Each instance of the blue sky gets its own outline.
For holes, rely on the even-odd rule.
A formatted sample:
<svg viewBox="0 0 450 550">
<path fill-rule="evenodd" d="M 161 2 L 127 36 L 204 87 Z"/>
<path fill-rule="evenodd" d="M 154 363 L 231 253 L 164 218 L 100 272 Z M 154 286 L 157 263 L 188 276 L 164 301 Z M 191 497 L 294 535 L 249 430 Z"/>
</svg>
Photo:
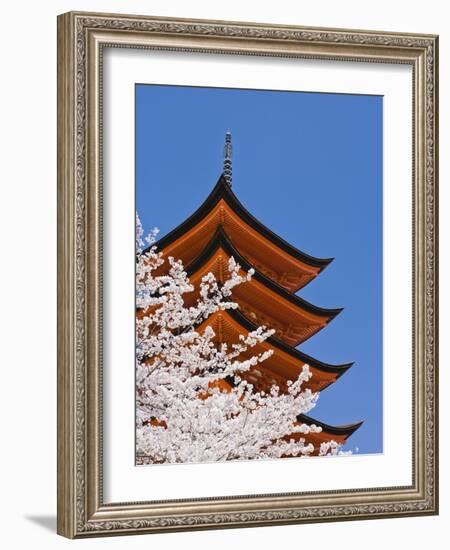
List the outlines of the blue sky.
<svg viewBox="0 0 450 550">
<path fill-rule="evenodd" d="M 227 128 L 232 132 L 233 156 L 233 191 L 249 211 L 272 230 L 298 248 L 313 256 L 336 258 L 317 278 L 299 292 L 300 296 L 316 305 L 330 308 L 343 307 L 344 311 L 325 328 L 302 345 L 300 349 L 318 359 L 331 363 L 355 362 L 354 366 L 334 384 L 322 392 L 318 404 L 310 415 L 329 424 L 345 424 L 363 420 L 365 424 L 350 438 L 347 448 L 364 453 L 382 452 L 382 97 L 376 96 L 149 85 L 137 84 L 136 89 L 136 203 L 145 231 L 158 226 L 161 237 L 187 217 L 205 200 L 222 172 L 224 139 Z"/>
</svg>

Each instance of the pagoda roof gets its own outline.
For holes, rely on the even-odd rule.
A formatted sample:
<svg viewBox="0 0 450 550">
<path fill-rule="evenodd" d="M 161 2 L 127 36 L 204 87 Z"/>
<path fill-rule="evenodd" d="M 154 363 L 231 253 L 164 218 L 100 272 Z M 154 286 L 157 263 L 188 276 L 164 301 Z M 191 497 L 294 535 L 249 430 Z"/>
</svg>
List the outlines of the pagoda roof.
<svg viewBox="0 0 450 550">
<path fill-rule="evenodd" d="M 345 438 L 346 439 L 352 435 L 363 423 L 363 421 L 358 422 L 349 424 L 333 426 L 317 420 L 307 415 L 301 414 L 297 416 L 297 421 L 309 425 L 315 425 L 322 428 L 322 432 L 319 433 L 327 432 L 327 434 Z"/>
<path fill-rule="evenodd" d="M 286 344 L 273 335 L 261 343 L 243 353 L 243 358 L 272 349 L 274 353 L 269 358 L 255 366 L 242 377 L 247 379 L 259 389 L 265 389 L 274 384 L 278 384 L 281 390 L 288 380 L 295 380 L 305 364 L 309 365 L 313 377 L 303 385 L 313 391 L 321 391 L 341 377 L 354 363 L 349 363 L 338 365 L 334 365 L 322 362 Z M 239 335 L 256 330 L 258 326 L 254 324 L 237 309 L 219 310 L 200 324 L 198 329 L 208 326 L 212 326 L 219 341 L 223 341 L 229 344 L 238 342 Z"/>
<path fill-rule="evenodd" d="M 319 456 L 320 448 L 321 443 L 327 442 L 332 440 L 341 445 L 345 443 L 348 439 L 363 423 L 362 421 L 352 424 L 335 426 L 329 425 L 314 419 L 309 416 L 301 414 L 297 416 L 297 422 L 303 424 L 321 426 L 322 432 L 312 432 L 304 434 L 296 432 L 286 435 L 283 439 L 287 441 L 291 439 L 297 440 L 302 439 L 306 440 L 304 445 L 313 444 L 315 448 L 313 452 L 310 456 Z M 152 464 L 151 458 L 144 455 L 137 455 L 140 464 Z M 289 455 L 284 455 L 284 458 L 296 458 Z"/>
<path fill-rule="evenodd" d="M 305 424 L 309 426 L 314 425 L 321 428 L 321 432 L 312 432 L 308 433 L 296 432 L 284 436 L 285 440 L 295 439 L 293 440 L 305 439 L 306 444 L 312 443 L 315 447 L 313 455 L 317 456 L 320 451 L 320 444 L 332 440 L 342 444 L 364 423 L 361 421 L 350 424 L 334 426 L 324 423 L 304 414 L 297 415 L 295 425 Z M 221 379 L 216 382 L 211 384 L 211 387 L 217 387 L 226 392 L 232 391 L 234 384 L 232 378 L 225 380 Z M 207 392 L 202 395 L 203 399 L 207 398 Z"/>
<path fill-rule="evenodd" d="M 241 224 L 240 235 L 246 237 L 239 239 L 237 246 L 241 252 L 248 251 L 250 256 L 252 251 L 259 255 L 260 263 L 268 262 L 271 256 L 276 255 L 277 259 L 273 259 L 274 264 L 282 273 L 273 274 L 274 266 L 268 266 L 267 271 L 280 278 L 279 283 L 291 291 L 296 291 L 311 280 L 331 262 L 332 258 L 322 259 L 311 256 L 296 248 L 270 230 L 252 215 L 237 198 L 223 174 L 222 174 L 214 188 L 200 207 L 187 219 L 154 244 L 158 250 L 164 252 L 166 248 L 168 253 L 178 259 L 182 259 L 185 264 L 192 262 L 209 239 L 211 234 L 221 222 L 220 218 L 229 213 L 234 217 L 234 221 L 228 221 L 234 228 Z M 178 240 L 182 240 L 184 244 L 179 246 L 178 254 L 173 254 Z M 195 233 L 189 246 L 186 243 L 191 232 Z M 264 271 L 264 265 L 259 265 L 260 271 Z M 218 212 L 217 208 L 227 210 Z M 271 255 L 266 253 L 270 247 Z M 249 261 L 254 265 L 259 262 Z M 206 226 L 211 228 L 210 234 Z"/>
<path fill-rule="evenodd" d="M 305 439 L 306 444 L 312 443 L 315 447 L 313 455 L 317 456 L 320 451 L 320 444 L 332 440 L 342 444 L 363 424 L 363 421 L 349 424 L 336 426 L 330 425 L 304 414 L 298 414 L 293 425 L 305 424 L 309 426 L 314 425 L 321 428 L 321 432 L 312 432 L 308 433 L 296 432 L 284 436 L 285 440 L 295 439 L 293 440 Z M 211 385 L 211 387 L 217 387 L 224 391 L 228 392 L 233 390 L 234 384 L 232 378 L 225 380 L 221 379 Z M 207 398 L 207 392 L 202 397 L 203 399 Z"/>
<path fill-rule="evenodd" d="M 332 440 L 339 444 L 344 444 L 347 440 L 363 423 L 363 421 L 351 424 L 335 426 L 329 425 L 303 414 L 297 415 L 297 422 L 300 424 L 315 425 L 322 428 L 322 431 L 318 432 L 311 432 L 306 434 L 295 432 L 287 435 L 283 438 L 287 441 L 291 439 L 297 440 L 304 439 L 306 445 L 310 443 L 314 445 L 314 450 L 311 456 L 318 456 L 320 452 L 320 446 L 321 444 Z M 288 458 L 289 458 L 289 455 L 284 455 Z"/>
<path fill-rule="evenodd" d="M 295 347 L 317 332 L 325 326 L 341 312 L 342 308 L 327 309 L 316 306 L 296 295 L 288 291 L 282 286 L 268 277 L 250 264 L 235 247 L 220 225 L 211 240 L 200 255 L 186 267 L 186 271 L 192 283 L 203 274 L 202 268 L 213 271 L 218 279 L 224 279 L 227 271 L 227 264 L 220 255 L 221 250 L 229 257 L 233 257 L 240 266 L 246 271 L 254 268 L 254 274 L 251 280 L 243 285 L 239 285 L 233 289 L 233 299 L 240 304 L 242 309 L 251 311 L 256 322 L 276 329 L 278 337 L 290 345 Z M 193 296 L 188 298 L 188 302 L 194 300 Z"/>
<path fill-rule="evenodd" d="M 308 415 L 303 414 L 299 414 L 296 418 L 297 423 L 302 424 L 306 424 L 309 426 L 314 425 L 321 428 L 323 432 L 317 432 L 317 434 L 323 433 L 334 436 L 341 437 L 346 439 L 352 435 L 363 423 L 363 421 L 342 425 L 333 426 L 313 418 Z M 219 380 L 216 386 L 221 388 L 225 391 L 231 391 L 234 385 L 232 379 L 225 380 Z"/>
</svg>

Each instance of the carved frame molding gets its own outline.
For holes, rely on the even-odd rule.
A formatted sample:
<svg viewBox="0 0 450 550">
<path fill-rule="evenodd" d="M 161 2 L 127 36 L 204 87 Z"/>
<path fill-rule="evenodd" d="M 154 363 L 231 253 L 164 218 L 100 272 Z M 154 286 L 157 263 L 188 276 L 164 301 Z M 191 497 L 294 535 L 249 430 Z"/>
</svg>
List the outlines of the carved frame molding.
<svg viewBox="0 0 450 550">
<path fill-rule="evenodd" d="M 71 12 L 58 17 L 58 533 L 70 538 L 131 533 L 265 525 L 434 514 L 438 513 L 438 448 L 437 433 L 438 367 L 437 186 L 437 70 L 438 37 L 434 36 L 258 24 Z M 102 377 L 102 215 L 101 97 L 102 83 L 102 52 L 104 47 L 127 47 L 247 55 L 261 55 L 411 64 L 413 68 L 414 170 L 413 182 L 414 342 L 413 372 L 414 419 L 413 485 L 409 487 L 264 495 L 157 502 L 104 504 L 102 498 L 102 435 L 101 431 Z"/>
</svg>

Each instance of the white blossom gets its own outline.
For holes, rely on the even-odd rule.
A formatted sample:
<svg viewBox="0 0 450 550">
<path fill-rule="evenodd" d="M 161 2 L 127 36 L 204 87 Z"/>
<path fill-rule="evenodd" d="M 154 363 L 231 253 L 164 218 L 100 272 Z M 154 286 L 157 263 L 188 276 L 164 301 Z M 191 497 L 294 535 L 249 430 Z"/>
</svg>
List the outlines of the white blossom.
<svg viewBox="0 0 450 550">
<path fill-rule="evenodd" d="M 216 343 L 214 329 L 208 325 L 202 331 L 198 326 L 218 311 L 239 308 L 231 299 L 233 288 L 250 280 L 253 274 L 252 270 L 242 276 L 240 265 L 230 257 L 228 278 L 222 285 L 211 272 L 203 276 L 198 289 L 198 298 L 194 306 L 186 307 L 184 295 L 196 291 L 187 276 L 181 261 L 170 257 L 166 260 L 154 245 L 157 230 L 152 231 L 146 239 L 139 218 L 136 213 L 136 305 L 137 309 L 136 330 L 136 452 L 154 463 L 179 463 L 273 458 L 288 456 L 307 456 L 317 450 L 301 436 L 294 439 L 293 435 L 321 431 L 320 427 L 297 422 L 297 415 L 310 411 L 316 404 L 318 395 L 302 385 L 312 377 L 308 364 L 304 366 L 297 379 L 288 384 L 282 392 L 275 384 L 264 392 L 258 391 L 245 378 L 245 373 L 270 357 L 272 350 L 242 358 L 243 353 L 269 338 L 275 331 L 264 326 L 241 336 L 236 344 Z M 340 453 L 340 445 L 332 441 L 321 444 L 318 452 L 321 456 Z M 163 275 L 157 272 L 166 261 L 169 268 Z M 150 247 L 144 252 L 146 242 Z"/>
</svg>

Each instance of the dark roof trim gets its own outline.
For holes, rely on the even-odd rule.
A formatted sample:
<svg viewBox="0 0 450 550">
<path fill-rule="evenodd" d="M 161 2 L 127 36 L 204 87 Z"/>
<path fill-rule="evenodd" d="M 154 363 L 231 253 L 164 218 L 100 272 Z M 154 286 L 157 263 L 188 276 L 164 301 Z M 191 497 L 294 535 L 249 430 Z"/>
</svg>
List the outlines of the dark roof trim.
<svg viewBox="0 0 450 550">
<path fill-rule="evenodd" d="M 344 435 L 346 439 L 352 435 L 363 423 L 365 421 L 360 421 L 356 423 L 344 425 L 333 426 L 317 420 L 307 415 L 303 414 L 300 414 L 296 417 L 297 421 L 308 425 L 309 426 L 313 424 L 322 428 L 322 431 L 334 435 L 340 436 Z M 225 379 L 231 386 L 235 386 L 234 378 L 231 376 Z"/>
<path fill-rule="evenodd" d="M 301 362 L 307 364 L 316 369 L 323 372 L 335 374 L 337 379 L 338 379 L 353 366 L 354 362 L 352 362 L 341 364 L 331 364 L 320 361 L 291 346 L 274 336 L 270 336 L 266 341 L 267 343 L 272 345 L 287 353 Z M 226 314 L 228 315 L 247 330 L 250 332 L 256 330 L 258 327 L 251 321 L 238 309 L 226 309 Z M 200 325 L 206 321 L 204 320 L 197 324 Z M 324 389 L 332 383 L 330 382 Z"/>
<path fill-rule="evenodd" d="M 321 371 L 336 374 L 338 378 L 344 374 L 354 363 L 353 362 L 337 365 L 328 364 L 318 360 L 285 343 L 273 335 L 266 340 L 267 343 L 276 347 L 289 354 L 303 363 L 305 363 Z M 253 331 L 257 329 L 257 326 L 253 323 L 238 309 L 229 309 L 225 311 L 230 317 L 249 331 Z"/>
<path fill-rule="evenodd" d="M 242 205 L 233 192 L 222 173 L 217 183 L 209 195 L 200 207 L 188 218 L 178 226 L 154 244 L 161 251 L 166 247 L 193 227 L 206 215 L 210 212 L 222 197 L 226 202 L 247 224 L 251 226 L 262 235 L 291 256 L 300 261 L 312 267 L 319 267 L 321 272 L 334 258 L 322 259 L 316 258 L 305 253 L 296 248 L 274 233 L 260 222 Z M 150 247 L 143 251 L 146 252 Z"/>
<path fill-rule="evenodd" d="M 303 414 L 297 415 L 297 420 L 302 423 L 309 425 L 314 424 L 317 426 L 321 427 L 323 431 L 331 434 L 332 435 L 343 435 L 347 438 L 353 434 L 363 423 L 363 421 L 351 424 L 345 425 L 333 426 L 329 425 Z"/>
<path fill-rule="evenodd" d="M 200 255 L 192 262 L 187 266 L 186 271 L 189 277 L 193 275 L 196 271 L 210 259 L 219 247 L 221 247 L 240 264 L 243 269 L 247 271 L 251 268 L 255 270 L 253 277 L 263 285 L 298 307 L 312 314 L 328 318 L 327 323 L 336 317 L 342 310 L 342 308 L 327 309 L 312 304 L 293 293 L 289 292 L 280 285 L 259 271 L 246 260 L 233 245 L 224 231 L 223 227 L 220 225 L 214 235 Z"/>
</svg>

